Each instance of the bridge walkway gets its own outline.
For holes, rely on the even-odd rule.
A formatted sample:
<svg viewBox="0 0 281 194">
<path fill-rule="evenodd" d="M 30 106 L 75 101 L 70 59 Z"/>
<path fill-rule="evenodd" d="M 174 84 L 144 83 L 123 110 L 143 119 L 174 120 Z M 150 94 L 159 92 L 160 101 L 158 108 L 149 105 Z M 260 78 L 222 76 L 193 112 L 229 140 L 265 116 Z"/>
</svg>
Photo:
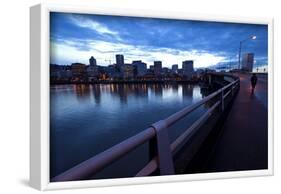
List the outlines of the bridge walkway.
<svg viewBox="0 0 281 194">
<path fill-rule="evenodd" d="M 239 170 L 249 170 L 266 169 L 268 165 L 267 161 L 268 155 L 268 117 L 267 113 L 268 111 L 267 104 L 268 100 L 267 95 L 268 92 L 267 87 L 267 80 L 262 80 L 258 81 L 255 93 L 251 94 L 250 75 L 244 74 L 239 74 L 240 80 L 240 90 L 236 98 L 223 126 L 219 137 L 211 153 L 207 165 L 208 172 L 215 172 Z"/>
</svg>

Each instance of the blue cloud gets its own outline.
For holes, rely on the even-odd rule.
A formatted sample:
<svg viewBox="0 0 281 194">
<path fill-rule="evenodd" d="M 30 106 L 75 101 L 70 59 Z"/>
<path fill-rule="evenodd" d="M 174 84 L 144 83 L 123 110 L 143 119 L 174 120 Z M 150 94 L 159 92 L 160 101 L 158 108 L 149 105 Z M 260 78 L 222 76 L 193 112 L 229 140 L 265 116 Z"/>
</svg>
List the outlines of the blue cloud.
<svg viewBox="0 0 281 194">
<path fill-rule="evenodd" d="M 245 42 L 242 47 L 242 53 L 249 52 L 254 52 L 257 63 L 267 64 L 268 48 L 268 33 L 266 25 L 244 24 L 231 23 L 192 21 L 182 20 L 160 19 L 132 17 L 82 14 L 59 13 L 52 12 L 51 17 L 50 29 L 51 35 L 51 42 L 54 44 L 64 44 L 72 47 L 82 52 L 86 51 L 96 53 L 101 53 L 100 48 L 95 47 L 95 42 L 104 42 L 104 45 L 111 46 L 112 50 L 108 48 L 102 52 L 110 53 L 114 56 L 117 51 L 133 58 L 133 56 L 140 57 L 144 55 L 149 56 L 151 51 L 164 52 L 170 52 L 169 54 L 176 55 L 196 51 L 195 53 L 208 54 L 215 56 L 221 56 L 223 60 L 236 60 L 240 41 L 253 35 L 257 35 L 257 39 Z M 139 54 L 131 52 L 133 48 L 139 49 L 143 47 L 146 51 Z M 123 46 L 120 50 L 115 45 L 128 45 L 128 47 Z M 165 58 L 159 60 L 165 61 Z"/>
</svg>

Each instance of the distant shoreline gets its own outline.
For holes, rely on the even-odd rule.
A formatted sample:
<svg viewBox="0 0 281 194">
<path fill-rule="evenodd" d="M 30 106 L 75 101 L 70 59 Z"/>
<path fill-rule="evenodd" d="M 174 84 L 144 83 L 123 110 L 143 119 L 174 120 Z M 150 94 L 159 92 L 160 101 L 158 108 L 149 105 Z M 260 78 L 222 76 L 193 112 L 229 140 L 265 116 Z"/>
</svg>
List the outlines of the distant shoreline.
<svg viewBox="0 0 281 194">
<path fill-rule="evenodd" d="M 198 80 L 194 81 L 190 80 L 182 81 L 184 80 L 178 81 L 160 81 L 160 80 L 158 81 L 154 80 L 156 81 L 149 80 L 151 81 L 138 81 L 136 80 L 132 81 L 126 80 L 128 81 L 101 81 L 83 82 L 64 82 L 66 81 L 51 82 L 50 85 L 60 85 L 77 84 L 167 84 L 178 84 L 182 83 L 189 84 L 198 84 L 199 82 Z"/>
</svg>

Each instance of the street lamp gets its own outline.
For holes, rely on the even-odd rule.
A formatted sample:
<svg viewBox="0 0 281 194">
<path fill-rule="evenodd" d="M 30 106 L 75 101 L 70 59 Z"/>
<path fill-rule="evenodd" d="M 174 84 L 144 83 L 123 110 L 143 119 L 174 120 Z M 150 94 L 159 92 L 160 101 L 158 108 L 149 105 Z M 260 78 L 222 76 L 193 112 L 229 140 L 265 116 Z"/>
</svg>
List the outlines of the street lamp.
<svg viewBox="0 0 281 194">
<path fill-rule="evenodd" d="M 255 40 L 257 37 L 254 35 L 253 35 L 249 37 L 248 38 L 241 41 L 240 40 L 239 53 L 239 59 L 238 66 L 239 64 L 238 69 L 242 68 L 241 67 L 241 55 L 242 43 L 246 42 L 248 40 Z"/>
</svg>

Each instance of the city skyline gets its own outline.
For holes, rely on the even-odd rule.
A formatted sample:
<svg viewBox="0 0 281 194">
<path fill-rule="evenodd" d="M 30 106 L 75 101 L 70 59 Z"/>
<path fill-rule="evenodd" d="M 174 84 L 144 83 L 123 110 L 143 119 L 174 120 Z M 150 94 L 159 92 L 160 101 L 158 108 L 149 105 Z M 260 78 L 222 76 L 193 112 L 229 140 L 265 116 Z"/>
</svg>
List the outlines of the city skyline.
<svg viewBox="0 0 281 194">
<path fill-rule="evenodd" d="M 56 13 L 52 12 L 50 25 L 51 29 L 50 34 L 51 51 L 50 62 L 54 64 L 65 65 L 70 65 L 71 63 L 78 62 L 89 64 L 88 60 L 90 56 L 94 56 L 98 65 L 105 66 L 115 63 L 115 55 L 120 54 L 124 55 L 125 64 L 137 60 L 141 60 L 151 66 L 156 61 L 162 61 L 163 67 L 167 67 L 171 68 L 173 64 L 177 64 L 181 66 L 182 61 L 189 60 L 194 60 L 194 68 L 208 67 L 222 63 L 238 60 L 238 53 L 239 41 L 252 35 L 256 35 L 257 39 L 243 44 L 242 53 L 249 52 L 255 53 L 255 62 L 254 67 L 267 64 L 267 25 L 242 24 L 211 22 L 206 22 L 182 20 L 176 20 L 111 16 L 107 16 L 84 14 Z"/>
</svg>

